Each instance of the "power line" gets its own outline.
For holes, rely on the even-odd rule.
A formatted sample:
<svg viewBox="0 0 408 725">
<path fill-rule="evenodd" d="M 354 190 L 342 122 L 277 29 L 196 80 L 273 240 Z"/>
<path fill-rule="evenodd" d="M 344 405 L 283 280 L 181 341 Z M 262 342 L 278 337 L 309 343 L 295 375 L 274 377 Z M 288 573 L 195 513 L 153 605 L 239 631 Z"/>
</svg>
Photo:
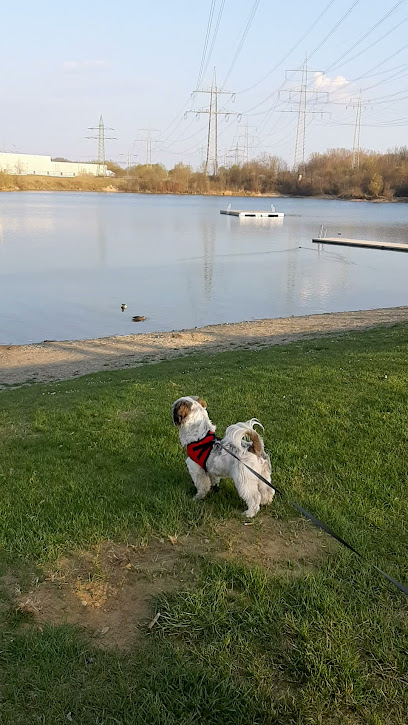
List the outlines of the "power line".
<svg viewBox="0 0 408 725">
<path fill-rule="evenodd" d="M 253 20 L 261 0 L 255 0 L 252 7 L 245 25 L 236 51 L 228 71 L 223 82 L 223 86 L 226 83 L 236 63 L 243 46 Z"/>
<path fill-rule="evenodd" d="M 244 135 L 237 138 L 239 143 L 240 138 L 243 138 L 244 147 L 243 148 L 243 157 L 245 162 L 248 163 L 249 159 L 249 148 L 253 148 L 250 144 L 250 138 L 249 129 L 255 129 L 256 132 L 256 127 L 247 123 L 243 125 Z M 251 144 L 252 144 L 255 136 L 251 135 Z"/>
<path fill-rule="evenodd" d="M 317 52 L 323 45 L 334 33 L 351 13 L 360 1 L 361 0 L 354 0 L 352 4 L 339 20 L 336 23 L 333 27 L 326 35 L 321 42 L 317 45 L 309 56 L 309 58 Z M 284 84 L 281 84 L 280 88 L 273 92 L 265 99 L 244 112 L 248 114 L 271 98 L 282 90 Z M 320 15 L 318 19 L 319 20 L 334 2 L 330 2 L 329 4 Z M 264 79 L 281 65 L 281 60 L 264 78 Z M 298 47 L 299 41 L 284 58 L 285 59 L 289 56 L 294 49 Z M 316 20 L 315 22 L 306 32 L 302 39 L 307 35 L 317 22 Z M 261 112 L 262 113 L 266 113 L 269 111 Z M 256 84 L 250 88 L 254 88 Z M 277 103 L 275 103 L 276 108 Z"/>
<path fill-rule="evenodd" d="M 379 123 L 364 123 L 364 127 L 373 128 L 380 128 L 405 127 L 407 124 L 408 120 L 407 116 L 394 121 Z M 342 122 L 328 121 L 324 124 L 315 124 L 321 126 L 329 125 L 336 126 L 351 126 L 355 127 L 355 121 L 349 122 Z"/>
<path fill-rule="evenodd" d="M 298 106 L 297 111 L 294 109 L 283 109 L 283 112 L 298 112 L 298 118 L 295 147 L 294 160 L 294 169 L 303 169 L 305 162 L 306 124 L 306 120 L 307 114 L 323 113 L 323 111 L 311 109 L 307 109 L 307 100 L 309 94 L 313 94 L 316 103 L 320 102 L 319 96 L 326 96 L 326 104 L 328 101 L 328 92 L 308 89 L 308 73 L 320 73 L 321 71 L 311 70 L 307 65 L 307 60 L 306 58 L 303 67 L 296 69 L 291 69 L 285 73 L 301 73 L 301 86 L 282 91 L 289 94 L 289 102 Z M 291 100 L 294 93 L 295 99 Z"/>
<path fill-rule="evenodd" d="M 245 153 L 245 149 L 239 146 L 239 142 L 237 139 L 236 145 L 231 146 L 228 153 L 227 154 L 227 158 L 232 158 L 235 165 L 239 165 L 240 161 L 240 157 L 241 151 L 244 155 Z M 245 158 L 245 156 L 242 157 Z"/>
<path fill-rule="evenodd" d="M 380 25 L 392 15 L 406 0 L 400 0 L 379 20 L 352 46 L 341 57 L 341 59 L 345 57 L 366 38 Z M 408 45 L 407 43 L 387 58 L 381 61 L 365 73 L 351 81 L 351 84 L 365 77 L 372 77 L 372 72 L 393 58 L 405 49 Z M 357 57 L 368 50 L 390 34 L 402 24 L 400 23 L 392 28 L 379 38 L 350 59 L 350 61 Z M 337 63 L 340 59 L 339 59 L 324 71 L 325 74 L 331 70 Z M 394 77 L 392 75 L 383 82 L 389 82 L 399 75 L 396 73 Z M 364 91 L 381 84 L 381 82 L 368 87 Z M 390 69 L 387 71 L 382 71 L 383 73 L 390 72 L 395 69 Z M 402 22 L 406 22 L 407 18 L 405 18 Z M 402 66 L 396 67 L 401 68 Z"/>
<path fill-rule="evenodd" d="M 385 33 L 374 41 L 368 46 L 359 51 L 359 52 L 344 62 L 347 63 L 351 62 L 370 49 L 387 37 L 393 32 L 401 27 L 408 19 L 406 16 L 402 21 L 398 23 Z"/>
<path fill-rule="evenodd" d="M 312 52 L 309 56 L 309 58 L 317 52 L 323 45 L 337 30 L 340 26 L 351 13 L 360 1 L 361 0 L 355 0 L 352 4 L 348 9 L 331 29 L 326 35 L 320 43 L 314 48 Z M 328 10 L 332 3 L 330 3 L 319 17 L 319 20 L 324 13 Z M 276 108 L 277 102 L 276 102 L 274 107 L 269 110 L 268 115 Z M 282 83 L 277 93 L 279 93 L 283 88 L 283 84 Z M 270 98 L 271 96 L 267 97 Z"/>
<path fill-rule="evenodd" d="M 202 55 L 199 73 L 196 85 L 197 89 L 202 78 L 206 71 L 214 46 L 226 0 L 221 0 L 221 4 L 219 10 L 211 45 L 208 55 L 207 54 L 208 45 L 216 2 L 216 0 L 212 0 Z M 181 124 L 185 115 L 184 111 L 190 100 L 190 108 L 192 104 L 191 101 L 194 97 L 194 93 L 192 93 L 168 126 L 164 129 L 163 134 L 165 134 L 174 124 L 178 119 L 178 122 L 169 135 L 164 139 L 156 150 L 159 151 L 168 150 L 163 148 L 163 145 L 168 141 L 171 136 Z M 174 141 L 169 144 L 168 148 L 174 143 L 179 141 Z"/>
<path fill-rule="evenodd" d="M 206 175 L 211 159 L 213 164 L 213 174 L 217 176 L 218 170 L 218 116 L 230 116 L 233 112 L 226 110 L 218 110 L 218 96 L 221 94 L 233 95 L 231 92 L 223 90 L 217 88 L 216 79 L 216 71 L 214 67 L 213 79 L 212 84 L 210 89 L 202 89 L 197 92 L 202 93 L 210 93 L 210 99 L 209 107 L 190 112 L 198 114 L 208 114 L 209 119 L 208 128 L 207 144 L 206 159 L 204 169 Z M 233 115 L 239 116 L 240 114 L 234 112 Z"/>
<path fill-rule="evenodd" d="M 199 72 L 196 84 L 196 89 L 201 82 L 207 50 L 211 29 L 212 23 L 216 2 L 216 0 L 212 0 L 210 10 L 204 44 L 200 66 Z"/>
<path fill-rule="evenodd" d="M 403 90 L 398 91 L 374 98 L 375 102 L 379 104 L 386 103 L 390 100 L 389 99 L 407 92 L 407 88 L 401 89 Z M 403 100 L 398 98 L 395 100 Z"/>
<path fill-rule="evenodd" d="M 341 61 L 353 50 L 370 35 L 386 20 L 407 0 L 398 0 L 398 2 L 379 20 L 345 52 L 334 62 L 327 68 L 325 72 L 327 72 L 337 65 Z"/>
<path fill-rule="evenodd" d="M 326 69 L 325 73 L 331 70 L 337 63 L 348 55 L 355 48 L 362 42 L 395 12 L 406 0 L 400 0 L 383 16 L 357 41 L 335 62 Z M 381 61 L 357 78 L 354 79 L 350 82 L 355 82 L 365 77 L 372 77 L 374 71 L 389 61 L 408 47 L 408 42 L 389 56 Z M 389 30 L 379 38 L 345 62 L 348 62 L 359 56 L 375 45 L 396 30 L 400 25 L 400 23 Z M 366 91 L 373 87 L 380 85 L 384 82 L 388 83 L 394 79 L 401 76 L 401 73 L 397 73 L 389 76 L 384 80 L 369 87 L 363 90 Z M 396 68 L 386 71 L 380 71 L 379 74 L 384 73 L 391 73 Z M 395 94 L 390 94 L 385 98 L 389 98 L 404 91 L 400 91 Z M 358 103 L 356 107 L 357 111 L 355 129 L 357 125 L 358 107 Z M 403 65 L 396 67 L 397 71 L 403 67 Z M 405 100 L 401 98 L 397 98 L 395 102 L 399 100 Z M 407 17 L 401 22 L 406 22 Z"/>
<path fill-rule="evenodd" d="M 344 58 L 365 39 L 378 27 L 390 17 L 393 12 L 398 9 L 398 7 L 407 0 L 400 0 L 361 37 L 361 38 L 333 63 L 325 69 L 324 73 L 328 73 L 338 62 Z M 400 27 L 400 25 L 408 20 L 406 17 L 402 22 L 393 27 L 382 36 L 368 45 L 353 57 L 345 61 L 346 63 L 350 62 L 355 58 L 368 51 L 372 47 L 389 35 L 396 29 Z M 394 53 L 386 59 L 380 62 L 366 73 L 357 78 L 352 80 L 351 82 L 355 82 L 366 76 L 373 70 L 374 70 L 392 58 L 404 49 L 406 45 L 401 49 Z"/>
<path fill-rule="evenodd" d="M 355 0 L 353 3 L 329 32 L 326 35 L 320 42 L 312 51 L 309 56 L 310 59 L 322 46 L 336 31 L 340 26 L 347 18 L 358 4 L 361 0 Z"/>
<path fill-rule="evenodd" d="M 353 145 L 352 160 L 352 169 L 359 168 L 360 162 L 360 144 L 361 122 L 362 109 L 367 107 L 363 105 L 362 93 L 360 89 L 359 97 L 350 99 L 351 107 L 356 109 L 356 113 L 355 128 Z"/>
<path fill-rule="evenodd" d="M 179 123 L 183 120 L 183 114 L 184 110 L 188 104 L 188 102 L 192 100 L 191 99 L 193 94 L 190 94 L 186 101 L 174 117 L 173 119 L 163 131 L 163 134 L 167 132 L 169 128 L 171 128 L 176 120 L 181 116 Z M 163 143 L 167 140 L 167 139 L 168 138 L 164 139 Z M 177 124 L 176 129 L 177 127 L 180 124 Z"/>
<path fill-rule="evenodd" d="M 184 136 L 174 140 L 169 146 L 164 149 L 160 149 L 165 151 L 166 149 L 175 144 L 185 142 L 196 136 L 200 133 L 202 132 L 204 127 L 201 127 L 192 134 L 188 136 Z M 195 123 L 194 118 L 191 125 Z"/>
<path fill-rule="evenodd" d="M 202 76 L 203 78 L 206 72 L 210 61 L 217 36 L 220 24 L 221 19 L 223 12 L 226 0 L 221 0 L 221 2 L 217 19 L 210 48 L 204 70 L 203 71 Z"/>
<path fill-rule="evenodd" d="M 407 65 L 403 63 L 401 64 L 393 67 L 382 71 L 378 71 L 377 73 L 368 74 L 364 74 L 364 77 L 368 78 L 372 78 L 375 77 L 396 71 L 401 72 L 401 69 L 406 69 Z"/>
<path fill-rule="evenodd" d="M 406 43 L 396 51 L 389 56 L 387 58 L 383 59 L 365 73 L 354 79 L 351 79 L 353 83 L 362 79 L 366 77 L 370 77 L 369 73 L 370 74 L 379 67 L 384 65 L 386 63 L 404 50 L 408 47 L 408 43 Z"/>
<path fill-rule="evenodd" d="M 382 105 L 383 103 L 387 103 L 389 104 L 383 108 L 379 110 L 384 111 L 388 110 L 391 106 L 400 101 L 402 101 L 407 100 L 408 96 L 404 96 L 401 98 L 395 98 L 395 100 L 388 103 L 388 101 L 389 100 L 377 101 L 374 99 L 378 104 L 378 105 Z M 404 92 L 408 91 L 407 90 L 406 88 Z"/>
<path fill-rule="evenodd" d="M 146 133 L 146 137 L 143 139 L 136 139 L 136 141 L 142 142 L 146 142 L 146 165 L 151 167 L 152 163 L 152 143 L 159 139 L 152 139 L 152 133 L 160 131 L 157 129 L 148 128 L 138 129 L 138 130 Z"/>
<path fill-rule="evenodd" d="M 389 84 L 391 81 L 398 80 L 407 76 L 408 74 L 406 70 L 407 66 L 404 66 L 404 72 L 395 73 L 384 79 L 365 88 L 365 92 L 372 89 L 382 85 L 386 83 Z M 386 72 L 390 72 L 390 70 Z"/>
<path fill-rule="evenodd" d="M 185 142 L 198 135 L 205 133 L 206 125 L 205 126 L 201 126 L 198 130 L 189 136 L 184 138 L 180 138 L 172 142 L 167 146 L 163 148 L 159 148 L 159 152 L 163 153 L 167 152 L 173 154 L 183 154 L 184 152 L 179 150 L 175 151 L 170 151 L 172 146 L 177 143 Z M 197 144 L 190 148 L 198 148 Z M 157 157 L 157 147 L 156 149 L 156 159 Z M 191 122 L 194 123 L 194 118 Z"/>
<path fill-rule="evenodd" d="M 199 75 L 202 78 L 206 71 L 217 39 L 225 6 L 226 0 L 220 0 L 217 13 L 217 4 L 216 0 L 212 0 L 210 7 L 210 15 L 208 19 L 207 29 Z M 341 60 L 346 57 L 350 56 L 346 62 L 351 62 L 354 58 L 358 57 L 368 50 L 368 48 L 376 45 L 396 30 L 400 26 L 395 25 L 367 46 L 351 56 L 352 51 L 365 40 L 403 4 L 407 0 L 400 0 L 394 4 L 392 8 L 388 11 L 344 53 L 340 56 Z M 231 65 L 226 76 L 227 79 L 235 66 L 249 30 L 260 1 L 256 0 L 253 4 L 250 12 L 241 34 L 238 45 L 233 57 Z M 357 5 L 360 0 L 355 0 L 352 4 L 331 29 L 313 49 L 311 55 L 317 52 L 337 30 Z M 379 103 L 392 104 L 404 100 L 401 96 L 405 91 L 398 91 L 394 94 L 389 94 L 383 97 L 379 96 Z M 270 125 L 270 118 L 278 103 L 272 102 L 271 106 L 256 114 L 250 114 L 263 116 L 262 129 L 268 122 L 268 128 Z M 358 78 L 370 77 L 375 69 L 389 61 L 404 49 L 408 43 L 395 52 L 384 61 L 382 61 Z M 400 70 L 400 66 L 397 66 L 395 75 L 392 75 L 394 68 L 387 71 L 380 71 L 377 75 L 381 75 L 382 72 L 387 74 L 387 78 L 382 81 L 387 83 L 404 75 Z M 326 5 L 316 20 L 311 25 L 303 35 L 302 38 L 308 33 L 312 31 L 319 20 L 334 4 L 335 0 L 331 0 Z M 170 142 L 169 146 L 184 142 L 203 132 L 200 128 L 199 130 L 186 137 L 184 133 L 184 138 L 180 137 Z M 247 113 L 261 106 L 265 106 L 269 100 L 278 95 L 278 90 L 276 90 L 246 112 Z M 183 120 L 181 118 L 173 129 L 175 118 L 168 128 L 172 128 L 171 137 L 174 137 L 174 133 Z M 257 83 L 252 85 L 250 88 L 256 87 L 275 70 L 281 62 Z M 216 122 L 214 114 L 211 121 L 211 132 L 213 133 Z M 325 72 L 329 71 L 340 59 L 327 68 Z M 159 144 L 164 146 L 170 135 Z M 381 85 L 381 81 L 370 86 L 369 88 Z M 228 117 L 229 111 L 224 110 L 225 117 Z M 408 18 L 404 18 L 402 22 L 406 22 Z M 291 50 L 285 57 L 294 51 Z M 242 93 L 251 89 L 245 89 Z M 299 113 L 298 115 L 298 127 L 299 125 Z M 191 128 L 191 124 L 186 128 Z M 308 84 L 311 86 L 313 81 Z M 298 110 L 300 113 L 300 104 Z"/>
<path fill-rule="evenodd" d="M 292 52 L 298 48 L 298 47 L 314 28 L 334 3 L 337 0 L 330 0 L 330 1 L 319 15 L 313 22 L 302 36 L 298 40 L 293 46 L 280 60 L 271 70 L 257 82 L 237 93 L 237 95 L 245 93 L 253 89 L 262 83 L 275 71 L 279 68 L 292 53 Z"/>
</svg>

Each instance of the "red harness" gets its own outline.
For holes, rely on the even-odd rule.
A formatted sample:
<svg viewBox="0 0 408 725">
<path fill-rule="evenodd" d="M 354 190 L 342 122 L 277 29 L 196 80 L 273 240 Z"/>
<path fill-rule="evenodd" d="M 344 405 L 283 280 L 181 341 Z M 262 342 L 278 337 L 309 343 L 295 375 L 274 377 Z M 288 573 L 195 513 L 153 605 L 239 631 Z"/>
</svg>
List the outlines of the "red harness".
<svg viewBox="0 0 408 725">
<path fill-rule="evenodd" d="M 217 438 L 213 432 L 208 432 L 205 437 L 200 440 L 187 445 L 187 453 L 190 459 L 191 459 L 206 471 L 206 466 L 208 458 L 212 451 L 213 446 Z"/>
</svg>

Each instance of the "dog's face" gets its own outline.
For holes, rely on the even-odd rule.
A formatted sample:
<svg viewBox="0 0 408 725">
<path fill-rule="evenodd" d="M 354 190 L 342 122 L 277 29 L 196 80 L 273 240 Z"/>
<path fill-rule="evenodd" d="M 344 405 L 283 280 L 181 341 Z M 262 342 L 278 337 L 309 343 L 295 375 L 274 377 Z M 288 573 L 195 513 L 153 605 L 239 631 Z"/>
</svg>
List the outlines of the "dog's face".
<svg viewBox="0 0 408 725">
<path fill-rule="evenodd" d="M 205 401 L 196 396 L 186 396 L 179 399 L 173 403 L 172 408 L 173 425 L 180 426 L 186 422 L 187 418 L 194 413 L 201 412 L 208 406 Z"/>
</svg>

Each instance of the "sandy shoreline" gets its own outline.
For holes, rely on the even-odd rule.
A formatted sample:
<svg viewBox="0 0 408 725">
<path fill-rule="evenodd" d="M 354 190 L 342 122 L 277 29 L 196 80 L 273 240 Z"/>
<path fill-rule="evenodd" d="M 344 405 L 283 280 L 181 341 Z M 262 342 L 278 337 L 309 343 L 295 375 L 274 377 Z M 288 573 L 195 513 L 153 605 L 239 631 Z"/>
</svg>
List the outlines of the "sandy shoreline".
<svg viewBox="0 0 408 725">
<path fill-rule="evenodd" d="M 73 341 L 55 341 L 19 346 L 0 346 L 0 390 L 32 382 L 50 382 L 73 378 L 98 371 L 118 369 L 175 358 L 199 352 L 218 352 L 244 348 L 257 349 L 290 342 L 297 340 L 355 330 L 361 330 L 408 321 L 408 307 L 381 309 L 312 315 L 300 317 L 269 319 L 238 323 L 216 325 L 193 329 L 162 333 L 151 333 Z"/>
</svg>

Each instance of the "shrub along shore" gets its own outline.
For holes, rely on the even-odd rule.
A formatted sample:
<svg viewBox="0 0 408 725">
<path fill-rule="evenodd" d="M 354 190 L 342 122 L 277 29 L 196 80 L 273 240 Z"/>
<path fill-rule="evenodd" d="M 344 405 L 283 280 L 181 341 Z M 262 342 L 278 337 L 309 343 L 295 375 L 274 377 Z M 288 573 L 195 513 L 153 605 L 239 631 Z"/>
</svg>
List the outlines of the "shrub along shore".
<svg viewBox="0 0 408 725">
<path fill-rule="evenodd" d="M 207 176 L 201 171 L 193 171 L 190 166 L 180 163 L 168 171 L 162 164 L 136 165 L 126 170 L 113 162 L 106 162 L 113 175 L 105 178 L 86 176 L 71 178 L 28 176 L 16 176 L 0 171 L 0 191 L 18 190 L 59 191 L 113 191 L 123 192 L 185 194 L 277 196 L 309 196 L 335 198 L 392 201 L 406 201 L 408 197 L 408 146 L 385 153 L 361 152 L 359 167 L 352 168 L 352 153 L 345 149 L 331 149 L 324 153 L 312 154 L 301 173 L 289 169 L 287 164 L 280 158 L 266 155 L 259 159 L 242 164 L 235 164 L 227 168 L 221 167 L 217 176 Z"/>
</svg>

